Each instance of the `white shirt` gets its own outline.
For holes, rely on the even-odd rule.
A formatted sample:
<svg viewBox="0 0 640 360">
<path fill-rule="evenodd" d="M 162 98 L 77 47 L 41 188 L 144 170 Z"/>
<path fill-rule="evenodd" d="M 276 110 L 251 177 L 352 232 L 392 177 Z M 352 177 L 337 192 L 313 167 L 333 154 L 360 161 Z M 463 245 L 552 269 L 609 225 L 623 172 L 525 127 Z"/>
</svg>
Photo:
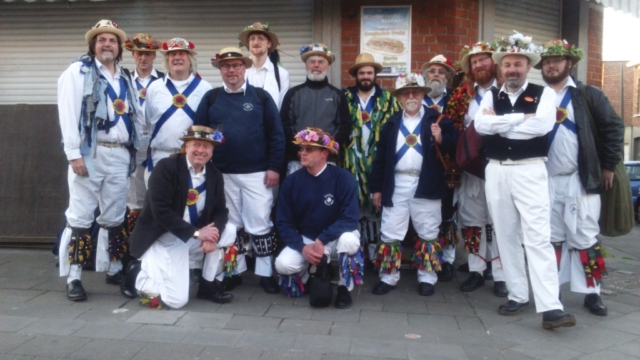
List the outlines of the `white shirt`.
<svg viewBox="0 0 640 360">
<path fill-rule="evenodd" d="M 423 158 L 422 153 L 415 149 L 419 143 L 422 147 L 422 143 L 420 134 L 417 134 L 418 143 L 414 147 L 410 147 L 396 164 L 395 171 L 408 171 L 417 172 L 421 171 Z M 410 116 L 403 110 L 402 123 L 412 134 L 421 121 L 423 116 L 424 116 L 425 110 L 422 105 L 418 114 L 414 116 Z M 400 130 L 398 131 L 398 135 L 396 147 L 396 153 L 403 147 L 405 146 L 405 137 Z"/>
<path fill-rule="evenodd" d="M 483 99 L 475 117 L 475 127 L 478 133 L 482 135 L 489 135 L 500 134 L 500 136 L 511 139 L 526 140 L 545 135 L 552 129 L 555 122 L 556 113 L 555 98 L 555 92 L 548 88 L 544 88 L 535 115 L 525 121 L 524 117 L 525 113 L 512 113 L 501 115 L 483 115 L 483 109 L 494 109 L 493 96 L 485 96 Z M 524 84 L 520 89 L 514 93 L 507 92 L 504 84 L 499 93 L 508 95 L 512 105 L 527 87 L 529 83 L 526 80 Z"/>
<path fill-rule="evenodd" d="M 242 92 L 244 96 L 244 93 L 245 95 L 247 81 L 245 81 L 241 87 L 234 91 L 229 88 L 223 80 L 223 87 L 226 93 L 238 93 Z"/>
<path fill-rule="evenodd" d="M 432 100 L 434 105 L 438 105 L 440 107 L 437 109 L 435 109 L 441 113 L 442 113 L 442 111 L 446 105 L 446 103 L 442 105 L 439 104 L 440 100 L 447 95 L 447 90 L 445 89 L 440 95 L 434 98 L 429 96 L 427 93 L 423 99 L 422 104 L 428 107 L 430 107 L 426 100 L 428 98 Z"/>
<path fill-rule="evenodd" d="M 82 141 L 80 134 L 79 127 L 84 89 L 84 75 L 80 71 L 83 62 L 74 62 L 63 72 L 58 81 L 58 104 L 59 118 L 65 152 L 68 160 L 74 160 L 82 157 L 80 153 L 80 148 Z M 125 143 L 129 141 L 129 135 L 124 122 L 121 118 L 110 130 L 108 134 L 103 130 L 97 132 L 97 141 L 101 142 L 118 143 Z M 119 66 L 116 66 L 116 73 L 112 76 L 108 68 L 95 59 L 95 65 L 108 82 L 113 88 L 116 94 L 120 95 L 120 81 L 121 71 Z M 109 121 L 115 120 L 115 113 L 112 105 L 113 99 L 107 96 L 107 110 Z M 124 98 L 127 113 L 130 105 L 128 99 Z M 132 123 L 135 123 L 136 119 L 131 119 Z"/>
<path fill-rule="evenodd" d="M 278 89 L 278 85 L 275 76 L 275 72 L 273 63 L 268 58 L 261 68 L 257 69 L 254 65 L 246 70 L 246 80 L 253 86 L 262 88 L 270 94 L 278 108 L 280 110 L 282 102 L 290 86 L 290 79 L 289 72 L 281 66 L 278 66 L 280 81 L 280 89 Z"/>
<path fill-rule="evenodd" d="M 206 181 L 206 165 L 200 173 L 196 173 L 194 168 L 189 161 L 187 157 L 186 159 L 188 168 L 190 174 L 193 190 L 202 184 Z M 196 202 L 196 208 L 199 217 L 201 215 L 204 209 L 206 201 L 206 187 L 205 190 L 200 193 Z M 187 222 L 191 223 L 190 219 L 191 220 L 189 212 L 189 206 L 186 206 L 184 212 L 183 219 Z"/>
<path fill-rule="evenodd" d="M 173 97 L 165 84 L 169 78 L 179 93 L 181 93 L 194 81 L 195 77 L 192 73 L 187 80 L 176 81 L 170 79 L 168 75 L 161 79 L 153 82 L 147 90 L 147 98 L 145 102 L 145 121 L 152 135 L 155 130 L 156 124 L 165 112 L 173 106 Z M 152 149 L 158 149 L 170 152 L 174 152 L 180 149 L 183 143 L 180 138 L 185 130 L 193 124 L 192 120 L 186 112 L 182 109 L 178 109 L 174 113 L 162 126 L 150 145 Z M 206 80 L 201 80 L 198 86 L 187 98 L 187 104 L 195 113 L 202 98 L 206 92 L 213 88 Z M 161 160 L 154 157 L 154 164 Z"/>
<path fill-rule="evenodd" d="M 474 119 L 480 106 L 476 100 L 476 96 L 473 96 L 470 101 L 467 113 L 465 116 L 465 128 L 467 128 L 472 120 Z M 480 96 L 482 100 L 486 94 L 490 92 L 491 88 L 497 88 L 497 82 L 495 78 L 490 86 L 486 88 L 481 87 L 479 84 L 475 83 L 474 86 L 476 94 Z"/>
<path fill-rule="evenodd" d="M 137 83 L 140 83 L 144 88 L 148 88 L 150 82 L 154 79 L 158 79 L 158 75 L 154 67 L 149 75 L 145 76 L 144 78 L 139 76 L 139 75 L 136 69 L 131 75 L 131 79 L 134 90 L 136 90 L 136 97 L 138 100 L 137 104 L 138 124 L 140 128 L 139 134 L 148 134 L 149 131 L 146 125 L 145 120 L 145 108 L 144 103 L 141 107 L 140 104 L 139 91 L 137 87 Z"/>
<path fill-rule="evenodd" d="M 550 176 L 571 174 L 578 171 L 578 136 L 561 123 L 556 133 L 553 141 L 549 150 L 548 157 L 547 168 Z M 570 87 L 577 87 L 571 77 L 568 77 L 561 91 L 556 94 L 556 106 L 559 107 L 565 95 Z M 563 121 L 570 121 L 575 124 L 574 110 L 571 101 L 567 106 L 568 117 Z"/>
<path fill-rule="evenodd" d="M 361 138 L 357 139 L 355 135 L 355 130 L 350 137 L 356 141 L 361 141 L 361 146 L 365 153 L 364 154 L 360 154 L 356 146 L 353 147 L 359 157 L 366 156 L 368 155 L 368 140 L 370 136 L 371 131 L 368 125 L 364 123 L 361 128 Z M 356 96 L 358 99 L 361 112 L 365 110 L 368 103 L 376 93 L 377 89 L 374 86 L 373 90 L 366 99 L 362 99 L 356 92 Z M 375 110 L 377 106 L 374 103 L 372 109 Z"/>
</svg>

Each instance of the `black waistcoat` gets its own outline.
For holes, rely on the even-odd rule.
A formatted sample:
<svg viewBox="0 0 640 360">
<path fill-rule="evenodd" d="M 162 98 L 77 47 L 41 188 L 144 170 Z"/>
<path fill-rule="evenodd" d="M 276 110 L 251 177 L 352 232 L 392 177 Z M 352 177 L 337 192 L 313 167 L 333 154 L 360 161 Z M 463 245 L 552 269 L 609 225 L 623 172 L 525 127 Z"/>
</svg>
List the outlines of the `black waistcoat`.
<svg viewBox="0 0 640 360">
<path fill-rule="evenodd" d="M 485 154 L 487 158 L 498 160 L 518 160 L 539 157 L 546 157 L 548 152 L 548 144 L 547 135 L 525 140 L 508 139 L 497 134 L 485 137 Z M 526 89 L 517 99 L 514 105 L 512 105 L 508 95 L 496 89 L 492 90 L 494 105 L 494 110 L 497 115 L 502 115 L 510 113 L 522 113 L 527 114 L 536 112 L 544 87 L 529 83 Z"/>
</svg>

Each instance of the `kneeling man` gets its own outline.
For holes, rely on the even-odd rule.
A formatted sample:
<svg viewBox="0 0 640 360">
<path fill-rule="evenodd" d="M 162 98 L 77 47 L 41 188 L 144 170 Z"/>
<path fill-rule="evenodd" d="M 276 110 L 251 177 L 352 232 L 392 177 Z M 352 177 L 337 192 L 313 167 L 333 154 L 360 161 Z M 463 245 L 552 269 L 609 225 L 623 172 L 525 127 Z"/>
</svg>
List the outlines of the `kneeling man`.
<svg viewBox="0 0 640 360">
<path fill-rule="evenodd" d="M 149 303 L 150 307 L 159 307 L 163 304 L 171 308 L 181 308 L 187 303 L 189 292 L 189 257 L 205 254 L 202 278 L 199 282 L 198 298 L 210 300 L 217 303 L 224 303 L 232 300 L 232 295 L 223 293 L 214 280 L 223 278 L 222 266 L 225 248 L 234 244 L 236 230 L 233 225 L 227 224 L 228 212 L 226 207 L 222 174 L 210 162 L 214 148 L 223 142 L 223 134 L 206 126 L 191 126 L 183 137 L 184 145 L 182 153 L 160 160 L 149 178 L 147 197 L 135 228 L 130 238 L 131 254 L 142 261 L 134 283 L 135 287 L 142 297 L 141 304 Z"/>
<path fill-rule="evenodd" d="M 330 153 L 337 154 L 339 146 L 332 136 L 318 128 L 308 128 L 297 133 L 293 142 L 300 147 L 301 164 L 305 169 L 293 173 L 286 178 L 281 188 L 277 204 L 276 227 L 287 246 L 276 259 L 275 266 L 280 276 L 280 284 L 284 292 L 289 296 L 302 296 L 309 276 L 307 269 L 309 264 L 318 265 L 325 254 L 329 260 L 333 248 L 339 254 L 340 278 L 335 304 L 336 308 L 349 308 L 353 302 L 349 293 L 355 286 L 362 284 L 363 266 L 363 259 L 360 247 L 360 235 L 358 231 L 359 205 L 352 175 L 346 170 L 327 163 L 327 159 Z"/>
</svg>

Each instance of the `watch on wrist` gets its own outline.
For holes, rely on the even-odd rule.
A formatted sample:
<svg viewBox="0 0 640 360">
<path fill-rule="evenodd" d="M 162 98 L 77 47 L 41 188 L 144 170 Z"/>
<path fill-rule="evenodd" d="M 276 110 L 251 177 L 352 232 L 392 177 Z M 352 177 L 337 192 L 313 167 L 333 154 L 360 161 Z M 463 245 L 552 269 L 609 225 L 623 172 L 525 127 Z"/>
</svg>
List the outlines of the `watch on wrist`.
<svg viewBox="0 0 640 360">
<path fill-rule="evenodd" d="M 198 238 L 200 233 L 199 234 L 199 230 L 196 230 L 193 235 L 193 238 L 196 239 Z"/>
</svg>

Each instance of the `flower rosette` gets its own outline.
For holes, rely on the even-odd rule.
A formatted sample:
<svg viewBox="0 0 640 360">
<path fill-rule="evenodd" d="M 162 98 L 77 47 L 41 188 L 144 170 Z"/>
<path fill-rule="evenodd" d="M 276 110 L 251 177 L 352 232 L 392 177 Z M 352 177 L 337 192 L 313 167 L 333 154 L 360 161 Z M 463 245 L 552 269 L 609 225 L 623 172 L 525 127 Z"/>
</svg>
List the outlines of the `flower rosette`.
<svg viewBox="0 0 640 360">
<path fill-rule="evenodd" d="M 195 189 L 194 190 L 193 188 L 188 190 L 186 205 L 188 206 L 192 206 L 196 204 L 198 200 L 199 196 L 199 192 Z"/>
<path fill-rule="evenodd" d="M 140 99 L 146 99 L 147 88 L 143 88 L 138 91 L 138 95 Z"/>
<path fill-rule="evenodd" d="M 173 105 L 177 107 L 177 108 L 181 108 L 185 106 L 187 103 L 187 97 L 182 94 L 177 94 L 173 96 L 172 101 Z"/>
<path fill-rule="evenodd" d="M 568 113 L 567 109 L 559 107 L 557 107 L 556 110 L 556 123 L 559 123 L 557 124 L 564 122 L 568 117 Z"/>
<path fill-rule="evenodd" d="M 119 115 L 123 115 L 126 111 L 126 106 L 125 102 L 121 99 L 117 99 L 113 101 L 113 108 L 115 113 Z"/>
</svg>

